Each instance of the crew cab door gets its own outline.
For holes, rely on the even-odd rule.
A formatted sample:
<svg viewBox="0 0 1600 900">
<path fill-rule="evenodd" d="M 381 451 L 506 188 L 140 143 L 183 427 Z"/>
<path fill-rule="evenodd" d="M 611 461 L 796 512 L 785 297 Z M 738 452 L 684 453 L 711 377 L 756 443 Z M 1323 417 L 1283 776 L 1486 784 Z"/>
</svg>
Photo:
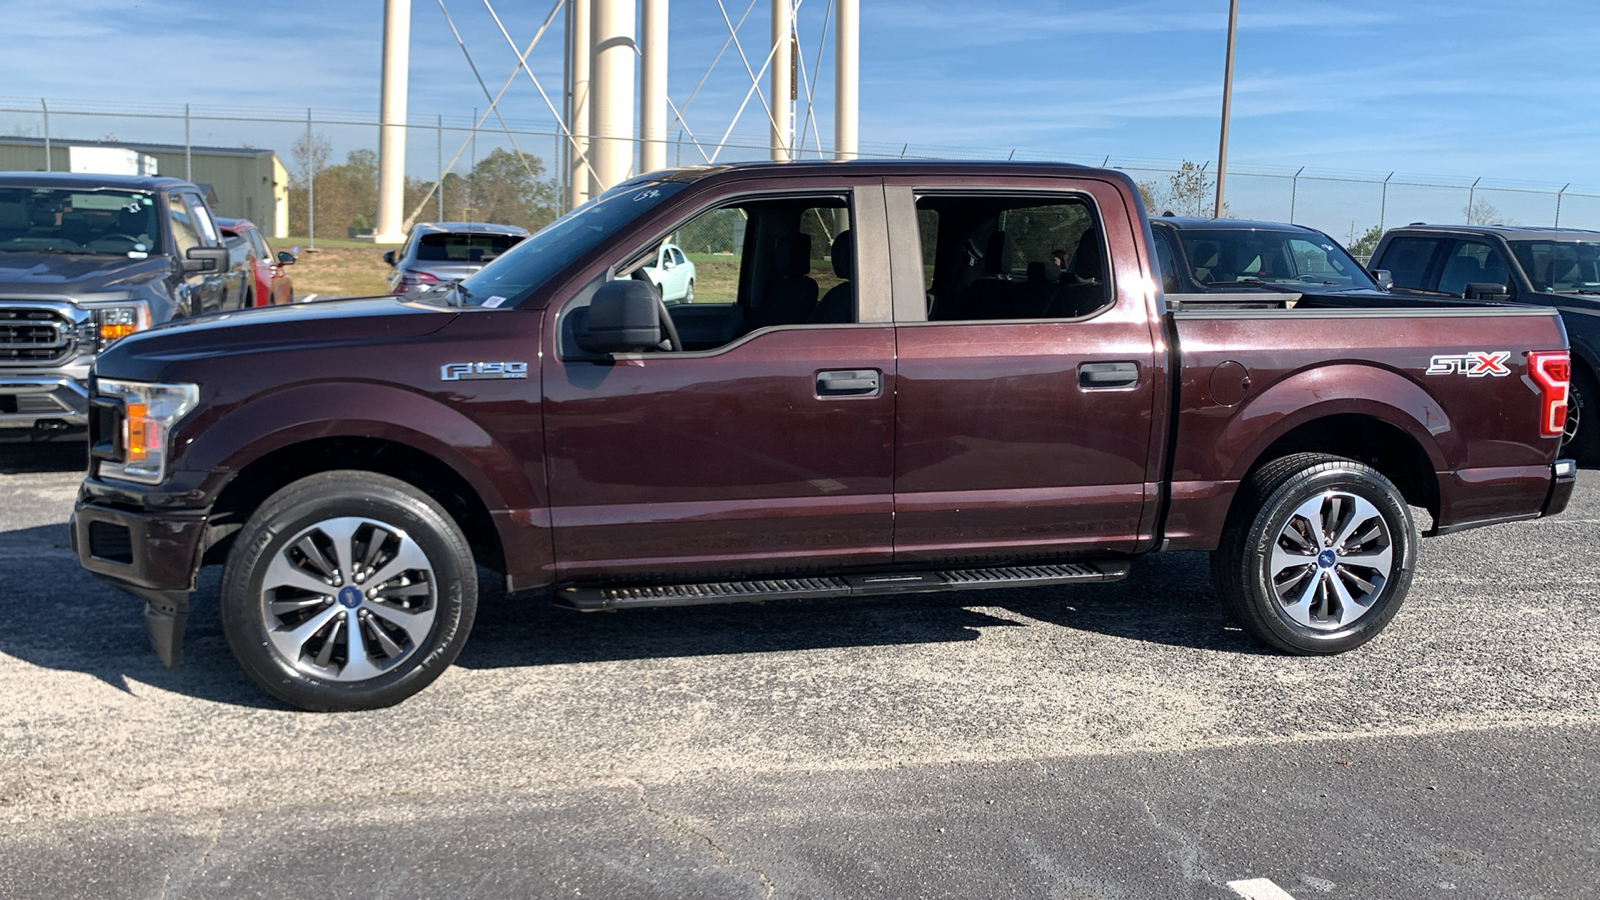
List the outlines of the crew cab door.
<svg viewBox="0 0 1600 900">
<path fill-rule="evenodd" d="M 598 358 L 576 347 L 573 324 L 602 279 L 548 306 L 544 363 L 544 421 L 554 547 L 560 580 L 713 578 L 888 562 L 891 558 L 894 402 L 894 330 L 889 312 L 888 255 L 881 184 L 841 181 L 827 189 L 750 194 L 728 188 L 702 199 L 663 231 L 616 250 L 608 275 L 624 278 L 654 259 L 663 239 L 687 250 L 698 267 L 695 302 L 669 307 L 685 350 L 653 349 Z"/>
<path fill-rule="evenodd" d="M 899 377 L 896 440 L 896 563 L 955 558 L 1012 560 L 1140 550 L 1160 478 L 1153 442 L 1164 365 L 1147 298 L 1148 280 L 1134 236 L 1135 215 L 1112 184 L 1085 179 L 1081 184 L 1020 180 L 975 191 L 970 182 L 890 181 L 886 191 L 891 228 Z M 1065 270 L 1052 264 L 1052 254 L 1065 251 Z"/>
<path fill-rule="evenodd" d="M 168 195 L 167 203 L 169 220 L 176 251 L 175 266 L 180 269 L 183 286 L 179 289 L 186 295 L 188 314 L 196 315 L 221 309 L 225 298 L 226 283 L 233 273 L 224 271 L 181 273 L 181 269 L 188 250 L 193 247 L 222 247 L 220 234 L 205 205 L 199 196 L 187 191 L 178 191 Z"/>
</svg>

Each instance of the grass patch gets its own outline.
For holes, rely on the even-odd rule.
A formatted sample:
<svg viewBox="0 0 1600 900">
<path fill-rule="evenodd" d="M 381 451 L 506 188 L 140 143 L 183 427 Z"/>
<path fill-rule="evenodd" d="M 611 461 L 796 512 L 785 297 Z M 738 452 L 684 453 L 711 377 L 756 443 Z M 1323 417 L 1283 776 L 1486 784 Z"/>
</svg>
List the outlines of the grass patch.
<svg viewBox="0 0 1600 900">
<path fill-rule="evenodd" d="M 381 258 L 382 250 L 367 242 L 350 242 L 355 247 L 328 247 L 319 239 L 316 253 L 306 253 L 304 244 L 296 263 L 285 270 L 292 279 L 295 296 L 316 294 L 322 297 L 357 296 L 388 293 L 387 278 L 390 268 Z M 292 247 L 292 243 L 278 242 L 278 247 Z"/>
</svg>

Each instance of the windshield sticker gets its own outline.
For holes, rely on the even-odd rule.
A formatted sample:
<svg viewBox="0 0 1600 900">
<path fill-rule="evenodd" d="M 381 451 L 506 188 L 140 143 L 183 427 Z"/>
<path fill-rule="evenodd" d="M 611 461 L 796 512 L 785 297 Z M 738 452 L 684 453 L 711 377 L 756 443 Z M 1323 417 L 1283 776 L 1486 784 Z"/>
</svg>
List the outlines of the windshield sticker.
<svg viewBox="0 0 1600 900">
<path fill-rule="evenodd" d="M 127 257 L 133 259 L 143 259 L 148 258 L 149 253 L 141 250 L 135 250 L 127 252 Z"/>
<path fill-rule="evenodd" d="M 636 202 L 658 198 L 661 194 L 660 190 L 653 188 L 641 191 L 633 197 L 633 201 Z"/>
<path fill-rule="evenodd" d="M 490 296 L 480 305 L 484 308 L 497 308 L 503 304 L 507 298 L 500 296 Z"/>
<path fill-rule="evenodd" d="M 1477 378 L 1486 376 L 1501 377 L 1509 375 L 1511 370 L 1505 365 L 1510 356 L 1510 351 L 1474 351 L 1463 354 L 1445 354 L 1432 356 L 1426 374 L 1431 375 L 1463 374 L 1470 378 Z"/>
</svg>

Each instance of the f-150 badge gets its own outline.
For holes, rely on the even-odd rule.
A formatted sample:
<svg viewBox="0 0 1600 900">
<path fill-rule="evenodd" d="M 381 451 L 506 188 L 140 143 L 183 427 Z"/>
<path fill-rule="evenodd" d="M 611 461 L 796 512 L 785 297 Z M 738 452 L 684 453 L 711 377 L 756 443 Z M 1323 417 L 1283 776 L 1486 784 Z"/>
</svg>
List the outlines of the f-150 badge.
<svg viewBox="0 0 1600 900">
<path fill-rule="evenodd" d="M 527 379 L 527 363 L 518 361 L 453 363 L 441 366 L 441 381 L 477 380 Z"/>
<path fill-rule="evenodd" d="M 1462 354 L 1434 355 L 1425 374 L 1436 375 L 1463 374 L 1470 378 L 1489 376 L 1500 377 L 1510 375 L 1510 369 L 1505 365 L 1510 355 L 1509 351 L 1476 351 Z"/>
</svg>

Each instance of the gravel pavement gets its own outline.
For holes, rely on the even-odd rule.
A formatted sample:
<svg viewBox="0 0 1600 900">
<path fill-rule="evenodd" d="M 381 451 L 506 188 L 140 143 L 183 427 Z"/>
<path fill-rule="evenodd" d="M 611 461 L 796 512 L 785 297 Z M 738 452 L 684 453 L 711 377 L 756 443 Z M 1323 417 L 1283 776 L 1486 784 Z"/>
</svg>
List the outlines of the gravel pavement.
<svg viewBox="0 0 1600 900">
<path fill-rule="evenodd" d="M 149 650 L 136 601 L 79 571 L 64 526 L 81 472 L 81 442 L 0 446 L 0 897 L 680 897 L 1272 897 L 1239 880 L 1265 878 L 1294 897 L 1596 897 L 1600 874 L 1600 550 L 1600 494 L 1589 471 L 1564 516 L 1424 540 L 1412 594 L 1388 631 L 1367 647 L 1335 658 L 1301 659 L 1267 653 L 1221 615 L 1200 553 L 1144 559 L 1126 581 L 1110 585 L 580 615 L 490 593 L 459 664 L 423 693 L 394 709 L 328 716 L 291 711 L 257 690 L 231 661 L 216 614 L 216 569 L 203 571 L 181 670 L 166 671 Z"/>
</svg>

